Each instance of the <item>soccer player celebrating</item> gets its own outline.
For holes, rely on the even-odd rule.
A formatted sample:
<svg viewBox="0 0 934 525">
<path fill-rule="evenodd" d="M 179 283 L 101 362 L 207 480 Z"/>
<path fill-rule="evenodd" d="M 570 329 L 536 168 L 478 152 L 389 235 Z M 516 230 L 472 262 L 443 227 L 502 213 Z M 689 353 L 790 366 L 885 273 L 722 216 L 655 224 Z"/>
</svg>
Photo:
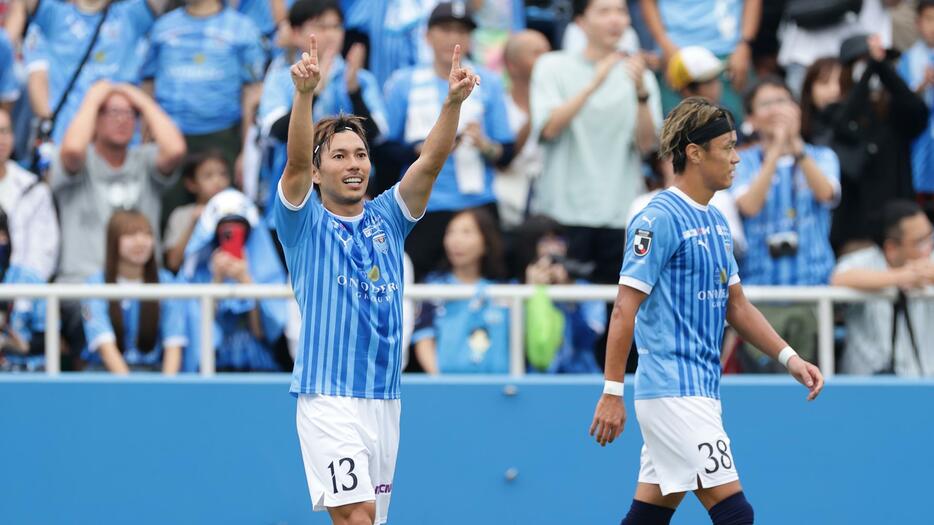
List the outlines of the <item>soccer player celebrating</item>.
<svg viewBox="0 0 934 525">
<path fill-rule="evenodd" d="M 622 395 L 625 364 L 634 334 L 639 355 L 635 387 L 635 409 L 644 440 L 638 484 L 632 505 L 621 525 L 667 525 L 686 492 L 692 490 L 708 511 L 714 525 L 752 525 L 754 511 L 743 495 L 729 439 L 723 427 L 719 397 L 720 367 L 719 355 L 725 320 L 747 341 L 786 366 L 790 374 L 809 389 L 808 400 L 816 399 L 824 384 L 819 368 L 803 360 L 781 339 L 756 308 L 744 296 L 732 250 L 731 234 L 722 213 L 708 204 L 715 192 L 730 187 L 739 158 L 735 150 L 736 134 L 730 113 L 702 98 L 694 97 L 683 100 L 666 119 L 661 136 L 661 154 L 672 159 L 676 179 L 673 186 L 657 195 L 630 223 L 618 294 L 609 327 L 604 392 L 597 405 L 590 432 L 603 447 L 621 435 L 626 417 Z"/>
<path fill-rule="evenodd" d="M 424 212 L 434 182 L 453 146 L 462 104 L 480 79 L 460 65 L 460 46 L 454 48 L 447 99 L 418 157 L 398 184 L 370 202 L 363 201 L 371 168 L 369 150 L 359 118 L 343 116 L 311 122 L 313 93 L 321 77 L 315 37 L 310 36 L 310 48 L 290 70 L 295 89 L 287 145 L 288 159 L 279 185 L 275 208 L 277 233 L 284 248 L 295 295 L 304 318 L 290 391 L 297 396 L 297 428 L 314 510 L 328 510 L 334 525 L 372 525 L 386 522 L 398 446 L 400 407 L 399 397 L 404 239 Z"/>
</svg>

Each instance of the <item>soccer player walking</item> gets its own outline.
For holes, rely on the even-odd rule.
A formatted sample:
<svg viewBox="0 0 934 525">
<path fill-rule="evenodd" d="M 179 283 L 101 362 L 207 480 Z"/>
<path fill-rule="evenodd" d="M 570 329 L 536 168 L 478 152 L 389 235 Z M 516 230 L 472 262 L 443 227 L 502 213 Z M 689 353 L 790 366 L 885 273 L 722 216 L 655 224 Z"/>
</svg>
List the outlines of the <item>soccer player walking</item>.
<svg viewBox="0 0 934 525">
<path fill-rule="evenodd" d="M 290 391 L 297 396 L 297 428 L 314 511 L 327 509 L 334 525 L 372 525 L 386 522 L 398 447 L 400 408 L 399 394 L 404 240 L 424 211 L 434 182 L 453 146 L 462 104 L 480 79 L 460 64 L 460 47 L 454 47 L 447 98 L 416 162 L 412 164 L 399 183 L 370 202 L 363 201 L 371 168 L 369 150 L 359 117 L 343 116 L 311 122 L 313 93 L 321 78 L 315 36 L 310 36 L 310 48 L 290 70 L 295 89 L 287 143 L 288 159 L 279 186 L 274 212 L 278 236 L 283 245 L 295 295 L 304 318 Z"/>
<path fill-rule="evenodd" d="M 618 294 L 609 327 L 604 392 L 597 405 L 590 432 L 602 446 L 615 440 L 623 431 L 626 415 L 622 396 L 624 371 L 633 336 L 640 356 L 635 378 L 635 409 L 644 440 L 638 484 L 632 505 L 621 525 L 667 525 L 686 492 L 692 490 L 708 511 L 714 525 L 752 525 L 754 511 L 743 495 L 729 439 L 722 425 L 719 387 L 721 372 L 719 356 L 724 325 L 727 321 L 745 340 L 783 364 L 794 378 L 809 389 L 808 400 L 816 399 L 824 384 L 819 368 L 799 358 L 743 294 L 733 253 L 731 235 L 723 214 L 708 204 L 715 192 L 730 187 L 739 158 L 735 150 L 736 134 L 729 112 L 703 99 L 694 96 L 681 102 L 665 121 L 661 137 L 661 155 L 671 157 L 676 177 L 674 186 L 658 194 L 630 223 Z"/>
</svg>

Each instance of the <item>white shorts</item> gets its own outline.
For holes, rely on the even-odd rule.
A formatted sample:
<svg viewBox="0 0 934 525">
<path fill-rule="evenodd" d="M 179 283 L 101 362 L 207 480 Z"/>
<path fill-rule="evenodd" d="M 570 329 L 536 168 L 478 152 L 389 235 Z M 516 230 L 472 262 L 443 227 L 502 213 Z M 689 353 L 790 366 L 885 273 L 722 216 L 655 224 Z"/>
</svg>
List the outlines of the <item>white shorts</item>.
<svg viewBox="0 0 934 525">
<path fill-rule="evenodd" d="M 720 401 L 704 397 L 670 397 L 635 401 L 635 410 L 644 440 L 641 456 L 639 482 L 659 485 L 663 495 L 717 486 L 739 480 L 729 438 L 724 431 L 721 417 L 722 411 Z"/>
<path fill-rule="evenodd" d="M 376 525 L 386 523 L 398 448 L 401 401 L 302 394 L 298 397 L 296 421 L 309 490 L 315 511 L 359 502 L 376 501 Z"/>
</svg>

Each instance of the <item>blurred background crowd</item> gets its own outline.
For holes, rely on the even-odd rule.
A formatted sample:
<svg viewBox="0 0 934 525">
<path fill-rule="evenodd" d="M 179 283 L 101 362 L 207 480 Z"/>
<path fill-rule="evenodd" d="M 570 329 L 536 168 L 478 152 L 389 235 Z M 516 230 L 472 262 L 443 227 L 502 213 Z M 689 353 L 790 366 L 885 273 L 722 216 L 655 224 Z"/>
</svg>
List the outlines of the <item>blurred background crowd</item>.
<svg viewBox="0 0 934 525">
<path fill-rule="evenodd" d="M 350 112 L 365 117 L 372 157 L 371 196 L 390 188 L 414 159 L 444 102 L 453 47 L 460 44 L 483 81 L 463 106 L 456 146 L 437 181 L 427 212 L 406 242 L 409 281 L 477 285 L 474 300 L 406 304 L 405 367 L 429 373 L 503 373 L 508 370 L 509 308 L 483 295 L 489 283 L 538 284 L 525 308 L 526 366 L 531 373 L 593 373 L 601 371 L 609 306 L 601 302 L 554 302 L 545 291 L 546 284 L 617 284 L 628 222 L 657 193 L 673 183 L 673 168 L 656 154 L 663 117 L 685 96 L 702 96 L 730 108 L 739 126 L 740 158 L 733 185 L 710 202 L 728 216 L 744 284 L 769 286 L 843 285 L 869 291 L 897 290 L 895 301 L 883 299 L 838 308 L 836 337 L 839 372 L 858 374 L 934 375 L 934 302 L 911 293 L 934 283 L 934 119 L 934 0 L 473 0 L 447 3 L 431 0 L 0 0 L 0 252 L 0 276 L 4 283 L 287 283 L 270 209 L 283 166 L 293 92 L 288 68 L 317 34 L 323 77 L 315 96 L 314 119 Z M 45 327 L 44 302 L 21 299 L 0 303 L 0 370 L 42 371 L 44 331 L 61 330 L 63 370 L 197 371 L 200 312 L 195 301 L 86 300 L 62 303 L 61 327 Z M 290 300 L 219 300 L 214 333 L 219 371 L 289 371 L 299 313 Z M 815 360 L 817 327 L 813 305 L 763 304 L 768 319 L 802 355 Z M 775 366 L 733 336 L 725 338 L 722 362 L 727 372 L 772 372 Z"/>
</svg>

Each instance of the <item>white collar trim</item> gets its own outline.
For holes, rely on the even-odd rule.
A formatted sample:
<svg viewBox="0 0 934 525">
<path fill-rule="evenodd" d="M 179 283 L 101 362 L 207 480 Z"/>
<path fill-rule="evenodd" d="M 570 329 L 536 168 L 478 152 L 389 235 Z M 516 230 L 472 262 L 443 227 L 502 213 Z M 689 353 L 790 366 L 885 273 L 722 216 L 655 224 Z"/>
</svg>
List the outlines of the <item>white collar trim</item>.
<svg viewBox="0 0 934 525">
<path fill-rule="evenodd" d="M 677 187 L 671 186 L 669 190 L 688 204 L 694 208 L 700 211 L 708 211 L 708 205 L 703 205 L 697 202 Z"/>
</svg>

